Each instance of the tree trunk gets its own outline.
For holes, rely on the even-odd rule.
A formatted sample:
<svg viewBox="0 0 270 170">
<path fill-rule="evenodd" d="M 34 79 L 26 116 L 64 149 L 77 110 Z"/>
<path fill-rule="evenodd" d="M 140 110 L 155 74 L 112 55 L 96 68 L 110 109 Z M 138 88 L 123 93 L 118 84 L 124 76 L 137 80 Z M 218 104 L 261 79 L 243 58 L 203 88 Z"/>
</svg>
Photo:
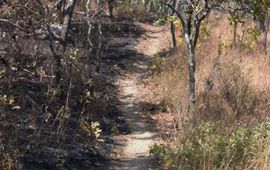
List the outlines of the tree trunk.
<svg viewBox="0 0 270 170">
<path fill-rule="evenodd" d="M 165 13 L 165 5 L 164 1 L 161 1 L 161 11 L 164 15 Z"/>
<path fill-rule="evenodd" d="M 110 0 L 108 1 L 109 13 L 111 21 L 113 21 L 114 16 L 113 15 L 113 14 L 114 2 L 115 4 L 114 0 Z M 99 6 L 99 8 L 100 8 L 100 7 Z"/>
<path fill-rule="evenodd" d="M 49 37 L 49 43 L 50 41 L 49 46 L 51 51 L 56 62 L 56 73 L 55 77 L 56 81 L 56 84 L 59 85 L 61 81 L 61 75 L 62 65 L 61 60 L 62 56 L 61 55 L 57 50 L 57 49 L 54 44 L 53 39 L 53 35 L 52 37 L 53 33 L 51 31 L 50 25 L 47 25 L 47 29 L 49 34 L 48 33 Z"/>
<path fill-rule="evenodd" d="M 144 1 L 143 2 L 145 12 L 146 11 L 148 10 L 147 7 L 147 0 L 146 0 Z"/>
<path fill-rule="evenodd" d="M 267 50 L 268 44 L 268 38 L 269 24 L 269 14 L 270 13 L 266 12 L 265 17 L 264 25 L 263 36 L 264 34 L 263 42 L 264 52 L 266 56 L 268 54 Z"/>
<path fill-rule="evenodd" d="M 87 34 L 87 39 L 89 46 L 88 53 L 88 57 L 89 61 L 91 58 L 91 54 L 93 47 L 93 43 L 91 42 L 91 38 L 92 24 L 90 14 L 90 11 L 91 13 L 90 8 L 91 2 L 94 2 L 90 0 L 87 0 L 86 4 L 85 4 L 87 16 L 87 23 L 88 27 Z"/>
<path fill-rule="evenodd" d="M 238 24 L 237 23 L 233 23 L 233 38 L 232 47 L 234 47 L 235 48 L 237 44 L 237 28 Z"/>
<path fill-rule="evenodd" d="M 263 44 L 264 50 L 264 54 L 266 55 L 269 53 L 267 53 L 268 39 L 268 30 L 265 30 L 264 33 Z"/>
<path fill-rule="evenodd" d="M 192 115 L 192 121 L 194 125 L 196 123 L 195 108 L 195 64 L 195 56 L 194 49 L 189 49 L 188 64 L 189 65 L 188 69 L 189 73 L 188 72 L 189 88 L 189 111 Z"/>
<path fill-rule="evenodd" d="M 176 47 L 177 43 L 176 40 L 175 29 L 175 25 L 173 21 L 171 21 L 170 27 L 171 31 L 173 46 L 174 47 Z"/>
<path fill-rule="evenodd" d="M 100 70 L 102 60 L 101 51 L 103 38 L 102 27 L 101 21 L 98 21 L 98 31 L 99 35 L 98 42 L 99 40 L 98 44 L 98 48 L 96 54 L 97 65 L 96 70 L 98 73 Z M 101 4 L 101 0 L 97 0 L 98 4 L 98 9 L 100 10 L 102 9 Z M 98 16 L 100 20 L 100 12 L 98 15 Z M 108 1 L 112 3 L 112 0 L 110 0 Z"/>
<path fill-rule="evenodd" d="M 188 81 L 189 87 L 188 85 L 189 91 L 189 105 L 188 109 L 190 114 L 191 112 L 191 117 L 193 125 L 195 126 L 196 122 L 195 107 L 195 71 L 196 66 L 195 55 L 195 47 L 193 44 L 193 43 L 192 39 L 188 33 L 185 33 L 185 39 L 187 44 L 188 52 Z"/>
<path fill-rule="evenodd" d="M 65 90 L 65 85 L 62 76 L 63 70 L 62 61 L 60 60 L 64 60 L 67 41 L 67 38 L 70 27 L 72 17 L 75 5 L 76 5 L 77 0 L 68 0 L 65 7 L 64 8 L 63 16 L 64 16 L 63 20 L 63 24 L 61 34 L 61 45 L 59 57 L 59 61 L 57 61 L 57 66 L 58 68 L 56 76 L 58 80 L 59 80 L 58 85 L 60 89 L 60 98 L 63 99 L 66 97 Z"/>
<path fill-rule="evenodd" d="M 176 47 L 177 44 L 176 39 L 175 30 L 175 26 L 174 21 L 171 21 L 170 25 L 172 38 L 173 46 L 174 47 Z M 176 6 L 176 0 L 173 0 L 172 8 L 173 6 L 174 10 Z M 175 12 L 173 11 L 172 10 L 171 16 L 174 16 Z"/>
<path fill-rule="evenodd" d="M 67 36 L 70 28 L 70 25 L 73 13 L 74 8 L 77 1 L 78 0 L 68 0 L 67 5 L 65 8 L 64 13 L 63 26 L 62 30 L 61 35 L 63 50 L 65 50 Z"/>
<path fill-rule="evenodd" d="M 96 55 L 97 63 L 96 71 L 99 72 L 100 72 L 101 65 L 102 61 L 101 51 L 102 47 L 102 42 L 103 40 L 102 35 L 103 37 L 102 32 L 102 26 L 100 20 L 98 23 L 99 38 L 99 42 L 97 51 Z"/>
</svg>

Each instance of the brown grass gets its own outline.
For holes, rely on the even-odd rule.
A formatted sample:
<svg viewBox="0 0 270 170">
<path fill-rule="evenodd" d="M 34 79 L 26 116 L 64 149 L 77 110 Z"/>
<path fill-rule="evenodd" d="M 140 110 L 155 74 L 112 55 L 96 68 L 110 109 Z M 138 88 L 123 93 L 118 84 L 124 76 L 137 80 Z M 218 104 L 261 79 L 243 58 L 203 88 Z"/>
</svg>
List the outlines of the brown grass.
<svg viewBox="0 0 270 170">
<path fill-rule="evenodd" d="M 211 34 L 199 42 L 196 54 L 197 67 L 196 72 L 196 91 L 197 101 L 196 106 L 199 120 L 223 121 L 224 125 L 239 123 L 239 121 L 251 124 L 268 120 L 270 89 L 270 60 L 264 56 L 261 51 L 261 42 L 257 41 L 257 47 L 253 49 L 249 50 L 244 49 L 240 46 L 235 49 L 225 45 L 232 39 L 232 29 L 225 15 L 219 14 L 209 16 L 208 20 L 207 29 Z M 152 97 L 159 101 L 159 104 L 175 115 L 175 123 L 179 122 L 179 114 L 182 122 L 186 122 L 189 116 L 187 110 L 188 98 L 187 66 L 185 44 L 180 44 L 177 48 L 169 51 L 160 67 L 159 73 L 154 74 L 152 83 L 153 91 Z M 238 31 L 240 36 L 245 28 L 252 27 L 252 24 L 247 23 L 244 27 L 240 25 Z M 221 55 L 218 54 L 219 49 L 221 49 Z"/>
</svg>

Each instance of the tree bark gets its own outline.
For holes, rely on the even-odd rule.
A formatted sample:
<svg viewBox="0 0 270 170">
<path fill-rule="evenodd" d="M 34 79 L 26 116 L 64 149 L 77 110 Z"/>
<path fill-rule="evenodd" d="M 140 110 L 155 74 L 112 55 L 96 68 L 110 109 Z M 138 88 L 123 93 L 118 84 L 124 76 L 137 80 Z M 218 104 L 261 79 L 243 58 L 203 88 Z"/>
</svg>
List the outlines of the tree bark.
<svg viewBox="0 0 270 170">
<path fill-rule="evenodd" d="M 173 47 L 176 47 L 177 43 L 176 40 L 175 29 L 175 25 L 173 21 L 171 21 L 170 25 L 171 33 L 172 37 Z"/>
<path fill-rule="evenodd" d="M 87 39 L 89 46 L 88 53 L 88 57 L 89 61 L 91 58 L 91 54 L 93 47 L 93 43 L 91 42 L 91 38 L 92 24 L 90 14 L 91 10 L 90 12 L 90 6 L 92 1 L 91 0 L 87 0 L 85 6 L 86 7 L 87 21 L 88 28 L 87 33 Z M 96 2 L 95 0 L 94 2 Z"/>
<path fill-rule="evenodd" d="M 267 50 L 268 44 L 268 38 L 269 24 L 269 13 L 267 12 L 266 11 L 264 25 L 264 29 L 263 33 L 264 35 L 263 42 L 264 52 L 266 56 L 268 54 Z"/>
<path fill-rule="evenodd" d="M 65 90 L 64 91 L 65 85 L 62 77 L 63 71 L 62 60 L 66 59 L 65 58 L 65 52 L 66 48 L 67 40 L 68 33 L 70 29 L 71 21 L 75 5 L 76 5 L 77 1 L 78 0 L 68 0 L 65 7 L 64 6 L 63 19 L 63 24 L 61 34 L 61 45 L 59 51 L 59 61 L 57 61 L 57 66 L 58 68 L 56 76 L 58 80 L 58 85 L 60 89 L 60 98 L 63 99 L 66 97 Z"/>
<path fill-rule="evenodd" d="M 195 49 L 189 36 L 186 35 L 186 39 L 188 50 L 188 80 L 189 84 L 188 88 L 189 94 L 189 105 L 188 109 L 190 114 L 191 112 L 191 117 L 193 125 L 197 124 L 196 123 L 195 106 L 196 102 L 195 104 L 196 99 L 195 98 L 196 94 L 195 87 L 196 80 L 195 79 L 195 70 L 196 66 L 195 55 Z"/>
<path fill-rule="evenodd" d="M 108 3 L 109 13 L 111 21 L 113 21 L 114 16 L 113 15 L 113 9 L 115 4 L 113 3 L 115 3 L 114 0 L 108 0 Z"/>
<path fill-rule="evenodd" d="M 195 70 L 196 66 L 195 55 L 195 50 L 197 38 L 200 35 L 196 31 L 199 31 L 199 25 L 201 24 L 198 24 L 198 26 L 194 33 L 193 34 L 197 36 L 192 37 L 191 31 L 192 29 L 191 24 L 185 24 L 184 27 L 184 35 L 187 46 L 188 52 L 188 85 L 189 101 L 188 110 L 191 115 L 191 120 L 194 127 L 196 123 L 195 106 L 196 102 L 195 104 L 196 99 L 195 98 L 196 94 L 195 87 L 196 80 L 195 79 Z"/>
<path fill-rule="evenodd" d="M 193 9 L 194 5 L 197 3 L 193 1 L 179 0 L 177 6 L 177 10 L 168 3 L 168 7 L 172 9 L 180 20 L 182 25 L 184 37 L 185 39 L 188 51 L 188 97 L 189 95 L 188 102 L 188 110 L 191 115 L 191 120 L 194 128 L 197 122 L 196 115 L 196 111 L 195 107 L 196 103 L 196 89 L 195 82 L 196 84 L 195 73 L 196 66 L 195 55 L 195 51 L 199 36 L 200 32 L 200 26 L 202 21 L 207 17 L 210 12 L 209 1 L 202 1 L 203 5 L 203 6 L 199 13 L 194 10 Z M 186 10 L 189 9 L 191 10 Z"/>
<path fill-rule="evenodd" d="M 238 24 L 237 23 L 233 23 L 233 37 L 232 46 L 235 48 L 237 44 L 237 28 Z"/>
<path fill-rule="evenodd" d="M 175 26 L 174 21 L 171 21 L 170 25 L 171 33 L 172 37 L 173 47 L 176 47 L 177 44 L 176 39 L 175 30 Z M 174 10 L 176 5 L 176 0 L 173 0 L 172 8 L 173 6 Z M 175 13 L 173 10 L 171 14 L 173 17 Z"/>
<path fill-rule="evenodd" d="M 265 30 L 264 33 L 263 44 L 264 50 L 264 54 L 267 55 L 268 54 L 267 50 L 268 42 L 268 30 Z"/>
<path fill-rule="evenodd" d="M 102 61 L 101 51 L 102 47 L 102 38 L 103 40 L 102 35 L 102 27 L 101 22 L 98 22 L 99 39 L 99 42 L 97 51 L 96 55 L 97 63 L 96 71 L 99 72 L 100 72 L 101 65 Z"/>
<path fill-rule="evenodd" d="M 101 72 L 100 71 L 102 60 L 101 51 L 102 47 L 103 35 L 102 30 L 102 26 L 101 21 L 98 21 L 98 31 L 99 35 L 98 42 L 99 40 L 98 44 L 98 48 L 96 54 L 97 65 L 96 70 L 97 72 Z M 101 4 L 100 0 L 96 1 L 98 2 L 98 9 L 101 10 L 102 6 L 101 8 Z M 100 13 L 98 15 L 100 20 Z M 111 19 L 113 19 L 112 17 Z"/>
<path fill-rule="evenodd" d="M 63 15 L 64 15 L 63 22 L 63 26 L 61 34 L 61 37 L 63 49 L 65 51 L 67 37 L 70 27 L 70 25 L 74 9 L 74 8 L 76 4 L 77 0 L 68 0 L 67 5 L 64 10 Z"/>
</svg>

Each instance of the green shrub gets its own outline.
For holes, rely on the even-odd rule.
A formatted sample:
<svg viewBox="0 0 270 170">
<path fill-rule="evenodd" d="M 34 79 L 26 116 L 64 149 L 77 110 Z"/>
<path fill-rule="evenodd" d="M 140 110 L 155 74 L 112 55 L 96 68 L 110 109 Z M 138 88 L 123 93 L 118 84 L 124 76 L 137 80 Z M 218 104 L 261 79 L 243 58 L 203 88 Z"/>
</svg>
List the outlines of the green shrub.
<svg viewBox="0 0 270 170">
<path fill-rule="evenodd" d="M 157 159 L 162 166 L 171 169 L 216 169 L 260 169 L 265 162 L 261 162 L 257 161 L 265 150 L 269 141 L 269 132 L 270 124 L 262 123 L 253 127 L 249 127 L 245 125 L 241 125 L 237 126 L 231 130 L 220 129 L 218 123 L 205 122 L 195 128 L 188 129 L 176 142 L 172 147 L 154 144 L 150 151 Z M 266 157 L 270 156 L 268 152 Z"/>
</svg>

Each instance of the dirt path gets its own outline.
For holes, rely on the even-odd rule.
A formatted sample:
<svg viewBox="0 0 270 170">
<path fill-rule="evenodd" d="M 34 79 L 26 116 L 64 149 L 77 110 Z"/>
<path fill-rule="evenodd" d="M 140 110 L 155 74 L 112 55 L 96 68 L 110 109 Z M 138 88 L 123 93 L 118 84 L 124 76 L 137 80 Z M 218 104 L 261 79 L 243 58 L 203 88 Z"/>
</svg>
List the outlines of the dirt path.
<svg viewBox="0 0 270 170">
<path fill-rule="evenodd" d="M 147 123 L 147 119 L 143 117 L 142 109 L 139 103 L 143 102 L 141 98 L 141 91 L 144 87 L 140 80 L 150 69 L 149 62 L 152 57 L 163 49 L 164 49 L 164 40 L 166 32 L 164 27 L 158 27 L 142 24 L 138 25 L 148 31 L 141 37 L 126 47 L 132 50 L 136 50 L 136 52 L 143 55 L 143 59 L 141 58 L 136 59 L 131 65 L 126 64 L 127 67 L 132 67 L 132 71 L 120 77 L 117 83 L 120 93 L 119 99 L 121 104 L 119 109 L 122 111 L 131 131 L 131 134 L 117 137 L 116 141 L 120 142 L 121 147 L 116 147 L 116 152 L 118 152 L 117 161 L 113 162 L 110 169 L 115 170 L 137 170 L 152 169 L 151 158 L 149 154 L 149 147 L 154 144 L 155 138 L 155 133 L 151 129 L 149 123 Z"/>
</svg>

